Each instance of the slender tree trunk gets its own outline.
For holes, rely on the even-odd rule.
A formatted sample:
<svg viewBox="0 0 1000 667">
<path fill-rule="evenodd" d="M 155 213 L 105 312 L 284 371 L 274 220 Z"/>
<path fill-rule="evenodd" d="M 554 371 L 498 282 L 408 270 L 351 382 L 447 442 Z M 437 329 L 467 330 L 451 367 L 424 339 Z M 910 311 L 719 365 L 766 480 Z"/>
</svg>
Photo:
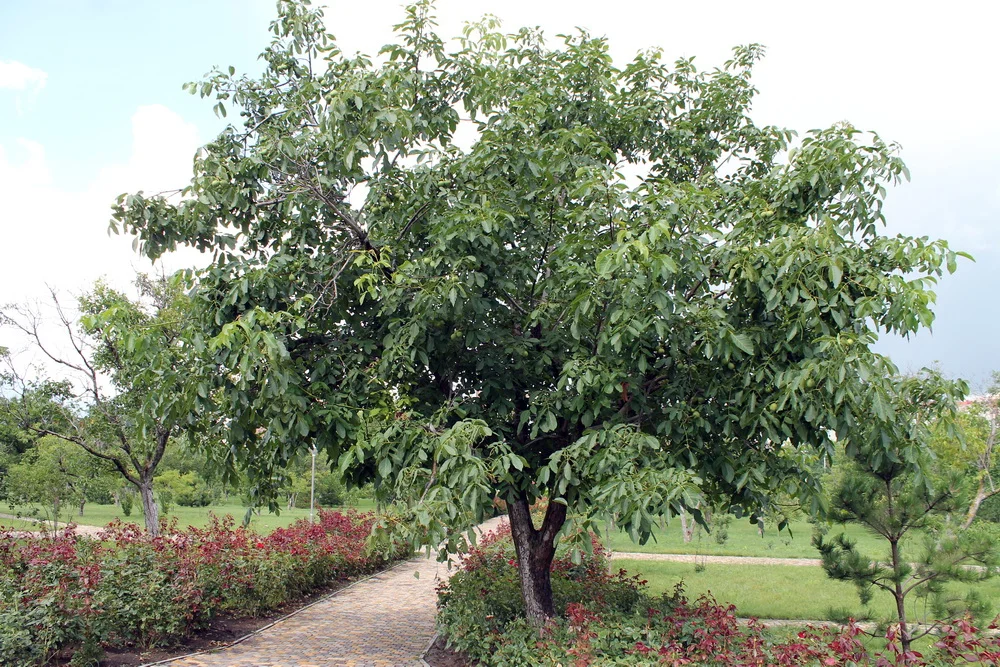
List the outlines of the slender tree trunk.
<svg viewBox="0 0 1000 667">
<path fill-rule="evenodd" d="M 891 551 L 892 566 L 897 579 L 894 584 L 894 595 L 900 628 L 900 635 L 901 643 L 904 653 L 908 653 L 911 649 L 911 638 L 907 624 L 905 605 L 905 594 L 903 590 L 903 583 L 899 578 L 900 569 L 902 565 L 898 544 L 898 541 L 890 541 Z"/>
<path fill-rule="evenodd" d="M 975 519 L 981 504 L 992 494 L 987 491 L 985 476 L 979 480 L 976 493 L 969 507 L 965 520 L 963 521 L 962 528 L 964 530 L 969 528 Z"/>
<path fill-rule="evenodd" d="M 694 526 L 692 522 L 689 526 L 688 514 L 686 510 L 682 510 L 679 515 L 681 524 L 683 540 L 684 543 L 688 543 L 692 541 Z"/>
<path fill-rule="evenodd" d="M 82 499 L 80 500 L 79 509 L 79 516 L 84 516 L 84 511 L 86 499 Z"/>
<path fill-rule="evenodd" d="M 555 554 L 556 536 L 565 521 L 567 508 L 563 505 L 550 500 L 541 529 L 536 529 L 531 518 L 529 503 L 526 496 L 508 499 L 508 511 L 517 558 L 522 596 L 527 617 L 532 624 L 539 626 L 555 615 L 551 583 L 551 567 Z"/>
<path fill-rule="evenodd" d="M 159 521 L 159 513 L 153 492 L 153 481 L 151 476 L 140 478 L 139 490 L 142 503 L 146 528 L 148 533 L 154 537 L 159 536 L 160 532 Z"/>
</svg>

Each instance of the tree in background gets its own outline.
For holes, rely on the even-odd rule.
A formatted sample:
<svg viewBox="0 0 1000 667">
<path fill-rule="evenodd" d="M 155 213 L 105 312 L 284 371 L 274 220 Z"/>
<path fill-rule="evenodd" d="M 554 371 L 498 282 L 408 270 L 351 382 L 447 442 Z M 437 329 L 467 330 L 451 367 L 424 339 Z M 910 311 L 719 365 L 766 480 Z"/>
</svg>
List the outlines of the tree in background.
<svg viewBox="0 0 1000 667">
<path fill-rule="evenodd" d="M 246 470 L 258 499 L 275 498 L 277 471 L 315 443 L 355 482 L 372 481 L 378 498 L 407 500 L 407 514 L 383 527 L 418 544 L 463 544 L 462 529 L 492 511 L 495 496 L 506 501 L 520 565 L 521 587 L 528 616 L 536 623 L 554 614 L 549 573 L 558 537 L 601 526 L 609 514 L 636 539 L 646 540 L 658 517 L 707 506 L 758 516 L 779 491 L 802 495 L 818 488 L 806 453 L 833 447 L 827 433 L 852 431 L 864 405 L 884 401 L 892 364 L 870 350 L 879 330 L 905 335 L 932 321 L 933 281 L 957 261 L 945 242 L 880 234 L 885 187 L 908 175 L 895 146 L 845 124 L 810 133 L 789 152 L 790 131 L 756 125 L 748 115 L 755 91 L 749 79 L 762 47 L 740 47 L 722 68 L 702 73 L 688 59 L 665 65 L 658 50 L 643 51 L 622 67 L 614 66 L 606 41 L 580 31 L 551 46 L 534 29 L 503 35 L 492 18 L 470 25 L 452 48 L 435 33 L 429 2 L 412 4 L 379 59 L 343 54 L 307 2 L 281 2 L 258 79 L 220 70 L 187 87 L 242 117 L 196 155 L 192 181 L 176 200 L 136 193 L 119 197 L 112 228 L 136 235 L 141 251 L 151 259 L 185 244 L 214 254 L 194 292 L 216 371 L 206 392 L 228 429 L 221 456 L 231 468 Z M 548 498 L 541 525 L 533 523 L 530 507 Z"/>
<path fill-rule="evenodd" d="M 111 471 L 106 462 L 91 456 L 81 448 L 60 438 L 46 435 L 18 461 L 9 468 L 5 488 L 8 502 L 12 507 L 28 509 L 29 515 L 36 505 L 40 505 L 44 514 L 56 530 L 63 514 L 78 507 L 82 516 L 84 502 L 93 494 L 107 489 Z"/>
<path fill-rule="evenodd" d="M 58 402 L 53 397 L 65 397 L 71 392 L 70 387 L 63 383 L 45 383 L 34 389 L 26 389 L 18 383 L 13 368 L 7 363 L 5 368 L 0 371 L 0 387 L 20 387 L 21 391 L 0 396 L 0 498 L 4 497 L 5 489 L 4 479 L 9 466 L 17 463 L 25 453 L 31 450 L 41 437 L 33 428 L 43 424 L 59 424 L 63 427 L 67 426 Z M 0 361 L 9 362 L 9 351 L 0 347 Z"/>
<path fill-rule="evenodd" d="M 950 433 L 946 425 L 936 430 L 930 442 L 930 446 L 943 466 L 962 479 L 967 497 L 962 528 L 967 529 L 972 525 L 984 503 L 1000 494 L 995 478 L 997 462 L 993 457 L 1000 430 L 1000 374 L 994 370 L 993 383 L 982 397 L 968 401 L 965 408 L 956 416 L 955 425 L 959 429 L 960 438 Z"/>
<path fill-rule="evenodd" d="M 949 426 L 955 418 L 955 401 L 966 393 L 965 383 L 947 381 L 938 374 L 929 371 L 918 377 L 896 378 L 888 401 L 878 409 L 889 409 L 891 420 L 862 421 L 844 445 L 849 462 L 834 486 L 828 518 L 839 523 L 856 523 L 887 542 L 888 551 L 886 559 L 875 559 L 858 551 L 854 542 L 842 534 L 831 540 L 816 535 L 814 543 L 821 553 L 823 567 L 831 578 L 852 582 L 857 586 L 862 603 L 867 604 L 878 589 L 887 592 L 894 600 L 904 654 L 910 653 L 913 641 L 933 630 L 933 626 L 915 633 L 905 605 L 910 595 L 930 596 L 938 618 L 953 618 L 965 611 L 983 612 L 982 601 L 973 595 L 963 601 L 949 599 L 944 586 L 950 581 L 977 582 L 993 575 L 1000 560 L 993 537 L 955 524 L 950 517 L 965 508 L 960 471 L 942 471 L 928 446 L 936 428 L 956 434 Z M 927 534 L 921 550 L 910 535 L 921 530 Z"/>
<path fill-rule="evenodd" d="M 47 358 L 50 368 L 63 374 L 57 383 L 8 376 L 7 390 L 16 397 L 5 406 L 19 416 L 24 429 L 38 435 L 55 436 L 110 464 L 119 475 L 140 494 L 147 531 L 154 535 L 159 533 L 158 509 L 153 492 L 153 481 L 168 445 L 183 431 L 193 435 L 206 430 L 198 415 L 199 386 L 195 374 L 206 368 L 195 360 L 204 347 L 200 337 L 190 331 L 187 301 L 180 277 L 155 281 L 140 275 L 136 283 L 141 297 L 136 301 L 100 282 L 79 300 L 80 322 L 74 322 L 52 294 L 63 338 L 57 345 L 46 337 L 43 318 L 35 310 L 24 306 L 8 307 L 1 323 L 22 333 L 33 347 Z M 31 420 L 22 410 L 31 396 L 47 392 L 48 403 L 59 408 L 53 419 Z"/>
</svg>

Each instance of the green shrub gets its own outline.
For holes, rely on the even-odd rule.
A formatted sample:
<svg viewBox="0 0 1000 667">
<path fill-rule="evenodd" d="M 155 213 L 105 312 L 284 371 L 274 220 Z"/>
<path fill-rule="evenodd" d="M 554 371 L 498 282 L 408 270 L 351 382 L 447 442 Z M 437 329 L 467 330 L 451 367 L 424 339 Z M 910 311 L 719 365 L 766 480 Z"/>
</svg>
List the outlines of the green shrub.
<svg viewBox="0 0 1000 667">
<path fill-rule="evenodd" d="M 1000 659 L 1000 637 L 974 626 L 968 618 L 941 624 L 932 646 L 923 654 L 903 651 L 897 626 L 889 626 L 882 651 L 870 651 L 860 640 L 861 629 L 851 621 L 841 628 L 806 629 L 791 637 L 775 635 L 754 620 L 739 624 L 735 607 L 721 605 L 708 595 L 689 603 L 679 585 L 672 594 L 653 599 L 643 594 L 641 580 L 607 573 L 603 552 L 598 545 L 593 556 L 576 565 L 564 555 L 558 556 L 551 572 L 558 616 L 539 629 L 526 622 L 517 585 L 517 565 L 508 528 L 488 535 L 463 558 L 459 569 L 448 583 L 439 587 L 439 628 L 449 643 L 482 667 L 582 667 L 652 665 L 683 665 L 703 667 L 745 667 L 752 665 L 791 667 L 818 665 L 826 667 L 887 667 L 894 665 L 938 667 L 960 664 L 997 664 Z"/>
<path fill-rule="evenodd" d="M 125 517 L 130 517 L 131 515 L 134 504 L 134 493 L 127 489 L 123 489 L 118 493 L 119 501 L 122 513 Z"/>
<path fill-rule="evenodd" d="M 484 536 L 474 548 L 464 555 L 460 568 L 438 591 L 438 621 L 451 644 L 475 657 L 484 646 L 484 637 L 505 633 L 508 626 L 524 616 L 524 607 L 519 584 L 516 556 L 508 523 L 500 528 Z M 644 598 L 641 591 L 645 583 L 621 570 L 614 574 L 609 573 L 608 552 L 594 539 L 592 554 L 583 554 L 579 563 L 574 563 L 569 553 L 561 549 L 552 564 L 553 603 L 558 614 L 562 615 L 570 605 L 585 602 L 607 611 L 631 613 Z"/>
<path fill-rule="evenodd" d="M 183 507 L 206 507 L 216 500 L 217 494 L 209 484 L 195 472 L 182 473 L 177 470 L 168 470 L 155 478 L 155 486 L 160 489 L 161 498 L 163 491 L 170 491 L 170 502 Z"/>
</svg>

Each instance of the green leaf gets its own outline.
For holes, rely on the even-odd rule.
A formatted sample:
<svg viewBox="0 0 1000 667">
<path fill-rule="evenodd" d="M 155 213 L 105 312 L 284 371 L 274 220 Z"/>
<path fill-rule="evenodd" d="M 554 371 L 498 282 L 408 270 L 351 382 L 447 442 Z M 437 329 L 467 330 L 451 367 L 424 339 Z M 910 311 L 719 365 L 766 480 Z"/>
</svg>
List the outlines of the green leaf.
<svg viewBox="0 0 1000 667">
<path fill-rule="evenodd" d="M 754 355 L 754 348 L 751 339 L 744 333 L 731 333 L 730 340 L 735 346 L 748 355 Z"/>
</svg>

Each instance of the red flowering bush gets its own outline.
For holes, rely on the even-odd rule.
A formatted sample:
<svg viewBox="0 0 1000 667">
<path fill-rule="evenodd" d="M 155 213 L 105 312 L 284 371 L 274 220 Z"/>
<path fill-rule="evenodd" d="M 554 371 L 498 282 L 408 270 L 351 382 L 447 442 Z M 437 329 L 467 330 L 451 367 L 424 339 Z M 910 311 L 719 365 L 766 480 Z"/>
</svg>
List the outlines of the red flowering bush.
<svg viewBox="0 0 1000 667">
<path fill-rule="evenodd" d="M 438 624 L 446 629 L 449 641 L 463 650 L 468 647 L 482 644 L 485 635 L 498 636 L 508 624 L 524 615 L 524 608 L 519 585 L 517 559 L 508 523 L 481 537 L 476 546 L 463 555 L 457 572 L 438 588 Z M 627 575 L 623 569 L 610 574 L 608 552 L 594 536 L 591 554 L 584 553 L 576 564 L 565 550 L 558 551 L 551 568 L 554 605 L 558 613 L 563 614 L 571 604 L 584 602 L 600 610 L 617 611 L 631 611 L 643 598 L 639 590 L 646 583 Z"/>
<path fill-rule="evenodd" d="M 980 630 L 965 619 L 941 627 L 927 651 L 903 653 L 895 627 L 889 628 L 884 649 L 871 652 L 860 639 L 861 631 L 854 623 L 842 628 L 809 628 L 790 638 L 777 638 L 757 621 L 738 622 L 736 609 L 704 596 L 690 603 L 679 586 L 672 595 L 651 599 L 642 592 L 642 583 L 621 573 L 608 575 L 605 551 L 596 547 L 594 556 L 575 566 L 564 555 L 553 565 L 553 585 L 560 617 L 540 630 L 531 626 L 523 618 L 509 528 L 486 536 L 462 561 L 458 572 L 439 591 L 439 626 L 451 644 L 482 665 L 490 667 L 632 665 L 653 665 L 723 667 L 800 667 L 806 665 L 829 667 L 880 667 L 1000 664 L 1000 637 Z"/>
<path fill-rule="evenodd" d="M 199 629 L 220 613 L 257 615 L 305 595 L 329 583 L 378 570 L 400 554 L 366 554 L 365 543 L 374 520 L 374 515 L 320 511 L 317 524 L 301 521 L 265 536 L 233 525 L 232 518 L 214 519 L 206 529 L 165 526 L 161 536 L 153 539 L 133 524 L 112 523 L 96 541 L 76 537 L 71 530 L 53 539 L 16 540 L 8 533 L 0 533 L 0 664 L 43 664 L 59 651 L 71 648 L 79 661 L 86 662 L 99 653 L 101 646 L 131 645 L 145 647 L 165 643 Z"/>
</svg>

